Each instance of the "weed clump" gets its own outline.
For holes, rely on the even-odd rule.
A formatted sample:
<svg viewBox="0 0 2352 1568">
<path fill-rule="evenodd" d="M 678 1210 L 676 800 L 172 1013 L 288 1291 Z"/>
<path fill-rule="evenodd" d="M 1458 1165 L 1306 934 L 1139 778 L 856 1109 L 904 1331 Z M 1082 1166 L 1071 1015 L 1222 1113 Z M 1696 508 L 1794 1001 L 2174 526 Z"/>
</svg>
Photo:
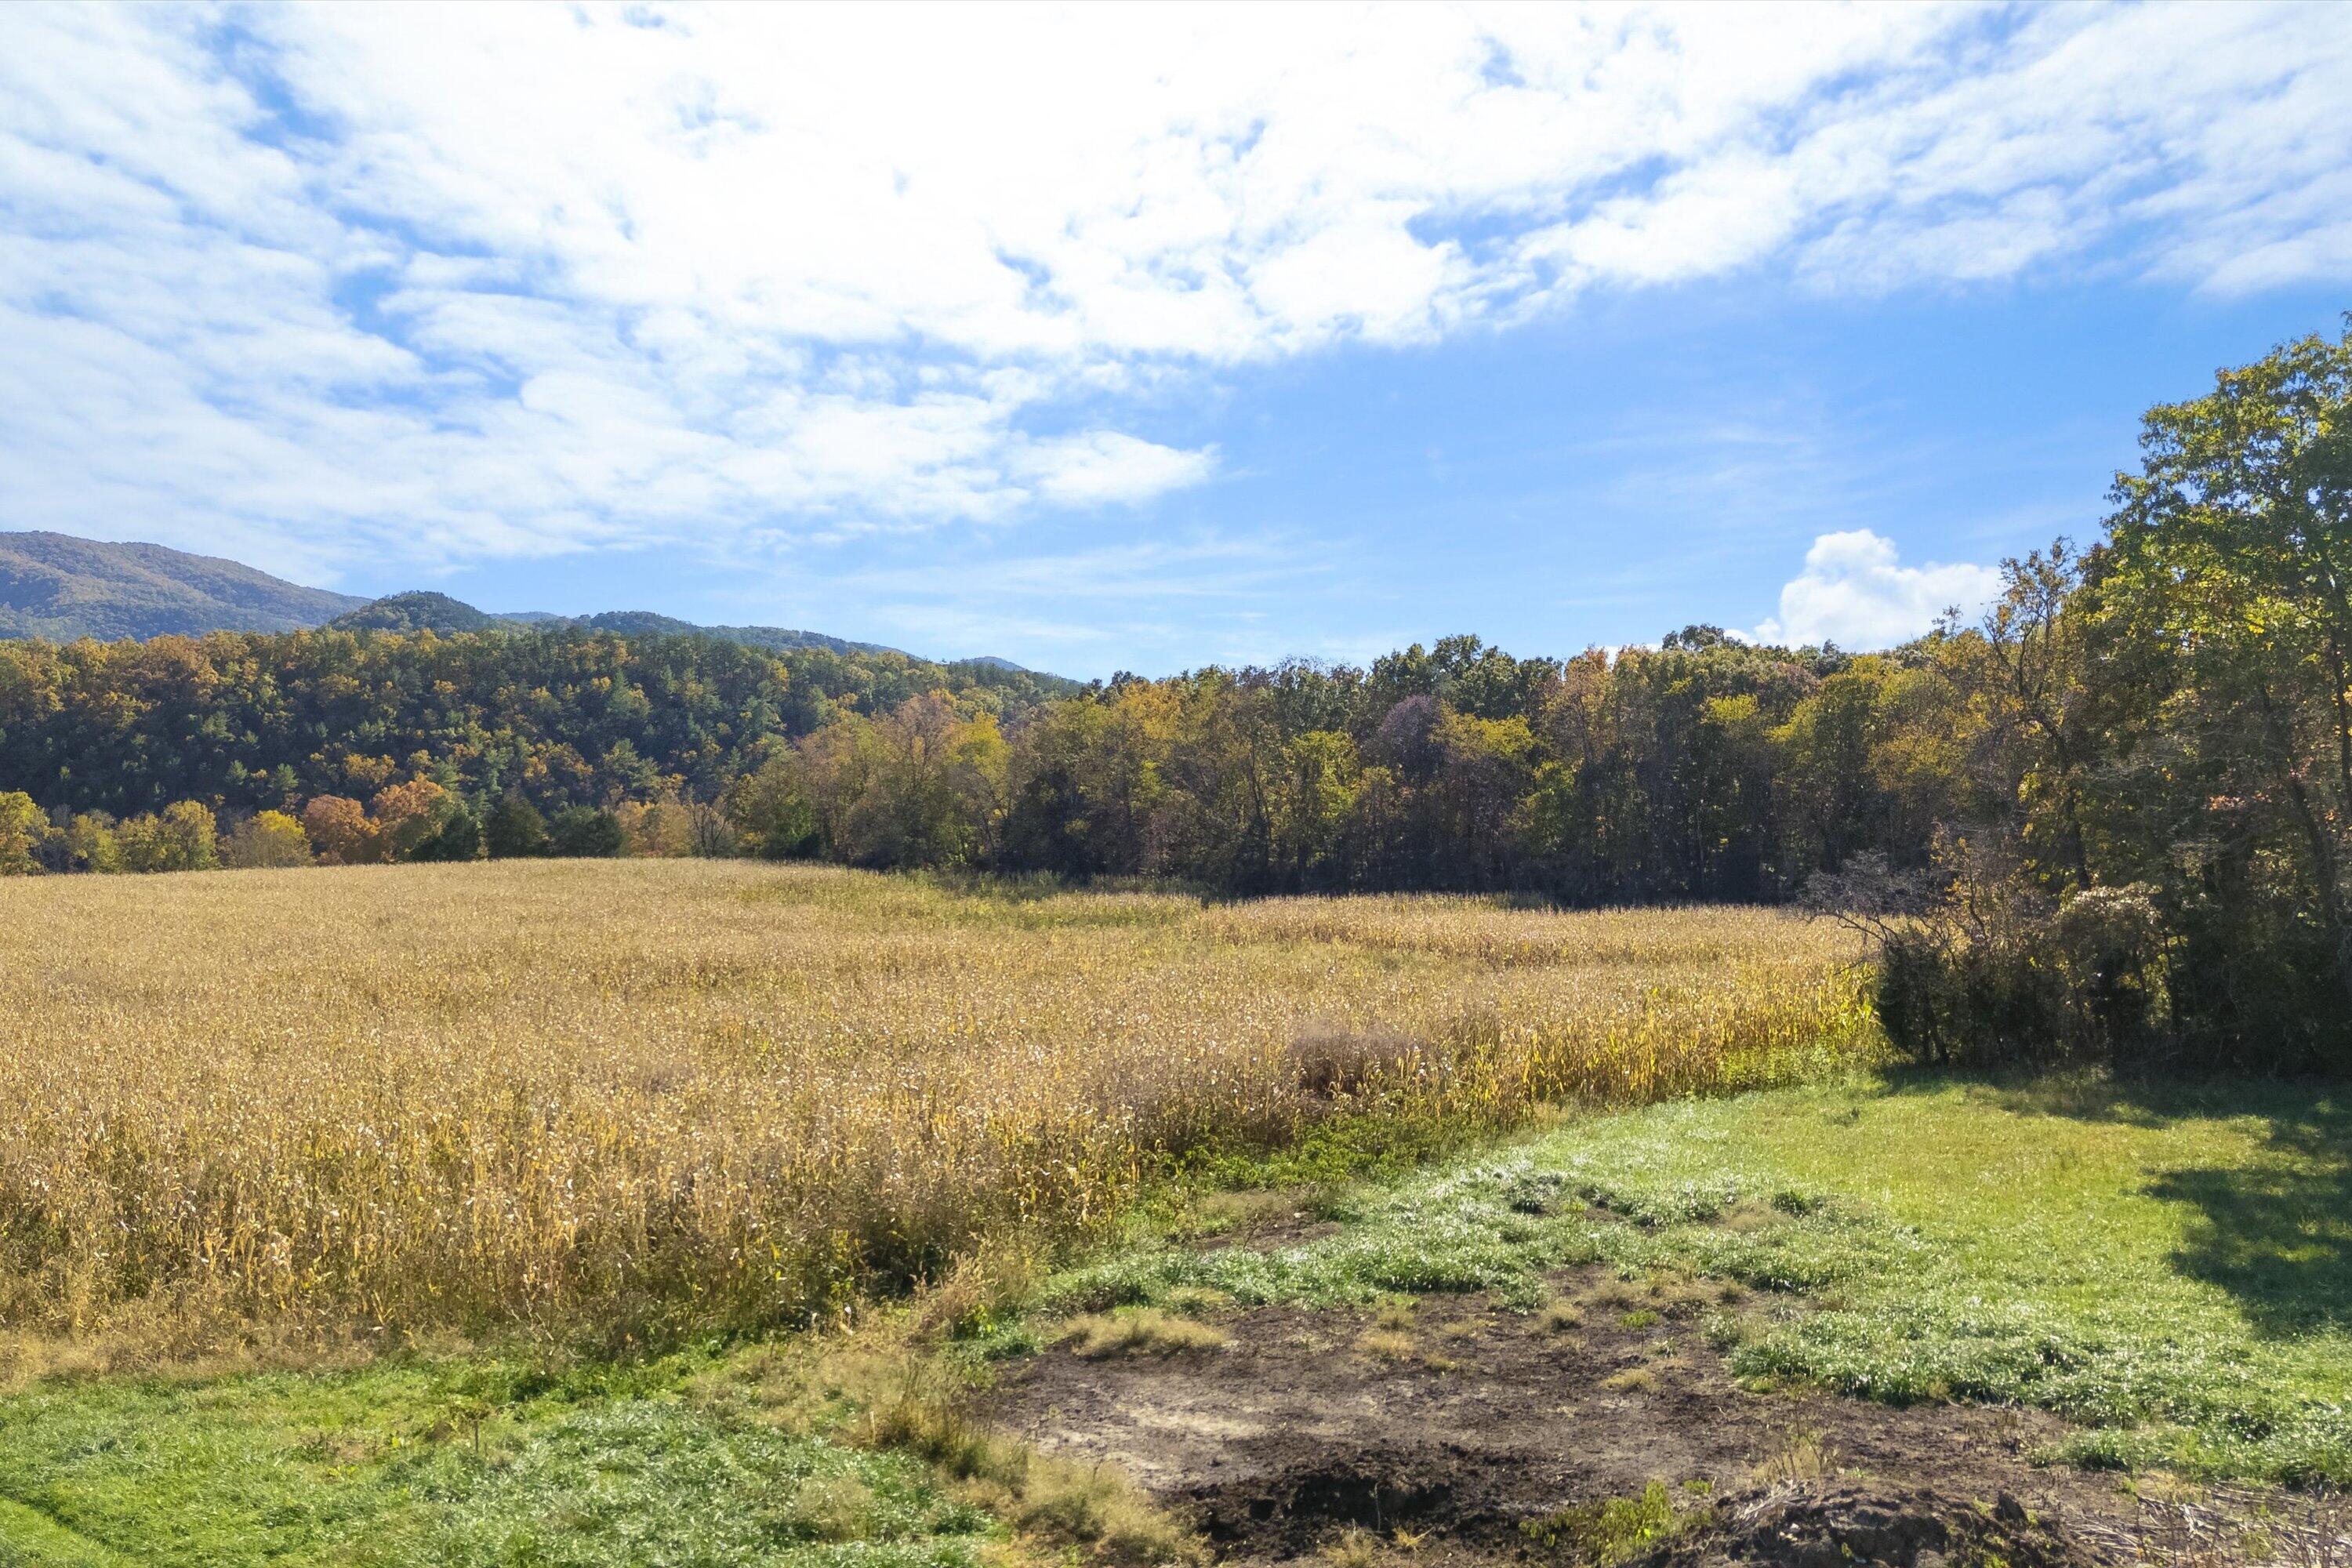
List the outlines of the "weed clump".
<svg viewBox="0 0 2352 1568">
<path fill-rule="evenodd" d="M 1103 1314 L 1088 1314 L 1070 1321 L 1062 1336 L 1076 1355 L 1088 1359 L 1204 1352 L 1221 1349 L 1230 1342 L 1230 1336 L 1215 1326 L 1156 1308 L 1141 1307 Z"/>
<path fill-rule="evenodd" d="M 1712 1521 L 1714 1510 L 1705 1502 L 1704 1483 L 1683 1489 L 1680 1500 L 1663 1480 L 1652 1480 L 1640 1494 L 1591 1500 L 1521 1524 L 1522 1531 L 1538 1551 L 1551 1561 L 1581 1568 L 1616 1568 L 1676 1535 Z"/>
</svg>

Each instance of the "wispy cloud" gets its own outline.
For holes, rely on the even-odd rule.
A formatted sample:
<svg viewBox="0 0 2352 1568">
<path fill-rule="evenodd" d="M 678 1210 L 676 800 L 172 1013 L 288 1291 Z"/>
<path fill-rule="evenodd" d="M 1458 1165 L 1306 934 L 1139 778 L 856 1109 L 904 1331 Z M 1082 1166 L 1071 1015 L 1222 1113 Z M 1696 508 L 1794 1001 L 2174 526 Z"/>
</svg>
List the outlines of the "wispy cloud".
<svg viewBox="0 0 2352 1568">
<path fill-rule="evenodd" d="M 236 552 L 314 576 L 361 557 L 436 563 L 625 544 L 839 536 L 1142 504 L 1217 476 L 1217 451 L 1153 431 L 1154 389 L 1351 342 L 1422 343 L 1560 312 L 1581 295 L 1761 270 L 1841 293 L 2077 273 L 2164 277 L 2224 293 L 2346 275 L 2352 250 L 2352 9 L 2327 6 L 1346 9 L 484 7 L 433 13 L 356 5 L 16 9 L 0 71 L 0 524 L 136 534 Z"/>
</svg>

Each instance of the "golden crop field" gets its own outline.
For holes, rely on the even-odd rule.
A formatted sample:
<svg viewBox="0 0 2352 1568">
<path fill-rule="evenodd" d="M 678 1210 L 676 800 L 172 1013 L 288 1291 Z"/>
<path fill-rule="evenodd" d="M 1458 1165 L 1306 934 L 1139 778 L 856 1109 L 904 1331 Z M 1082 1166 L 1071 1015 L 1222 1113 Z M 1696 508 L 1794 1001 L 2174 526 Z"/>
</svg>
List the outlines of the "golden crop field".
<svg viewBox="0 0 2352 1568">
<path fill-rule="evenodd" d="M 721 861 L 553 861 L 0 881 L 0 1324 L 26 1342 L 121 1337 L 191 1349 L 242 1329 L 330 1332 L 760 1327 L 821 1318 L 866 1289 L 932 1273 L 992 1236 L 1052 1242 L 1101 1225 L 1150 1172 L 1190 1150 L 1272 1146 L 1323 1117 L 1361 1112 L 1507 1123 L 1548 1100 L 1623 1102 L 1789 1079 L 1874 1039 L 1849 941 L 1832 926 L 1754 909 L 1558 914 L 1465 899 L 1392 898 L 1209 905 L 1177 895 L 958 889 L 836 869 Z"/>
</svg>

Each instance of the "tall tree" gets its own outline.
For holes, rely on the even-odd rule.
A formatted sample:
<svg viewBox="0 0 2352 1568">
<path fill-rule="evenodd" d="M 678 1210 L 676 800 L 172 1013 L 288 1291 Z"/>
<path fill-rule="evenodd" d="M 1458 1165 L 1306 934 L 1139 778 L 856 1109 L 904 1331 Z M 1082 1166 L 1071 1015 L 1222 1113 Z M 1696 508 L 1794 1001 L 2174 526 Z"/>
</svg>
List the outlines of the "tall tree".
<svg viewBox="0 0 2352 1568">
<path fill-rule="evenodd" d="M 2291 891 L 2327 939 L 2347 1005 L 2352 1003 L 2352 931 L 2346 876 L 2352 860 L 2352 316 L 2335 342 L 2315 335 L 2285 345 L 2252 364 L 2221 373 L 2210 395 L 2149 412 L 2141 472 L 2118 476 L 2110 542 L 2096 574 L 2095 596 L 2107 637 L 2124 647 L 2155 698 L 2142 710 L 2150 722 L 2178 741 L 2204 801 L 2201 827 L 2218 844 L 2253 842 L 2296 868 Z"/>
</svg>

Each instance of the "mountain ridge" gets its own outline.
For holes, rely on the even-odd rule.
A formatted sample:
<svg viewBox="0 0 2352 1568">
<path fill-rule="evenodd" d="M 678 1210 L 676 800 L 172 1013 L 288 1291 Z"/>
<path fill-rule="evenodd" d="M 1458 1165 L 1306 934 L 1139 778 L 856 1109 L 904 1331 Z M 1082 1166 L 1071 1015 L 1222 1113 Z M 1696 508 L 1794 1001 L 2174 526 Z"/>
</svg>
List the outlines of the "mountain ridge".
<svg viewBox="0 0 2352 1568">
<path fill-rule="evenodd" d="M 541 611 L 487 612 L 435 590 L 417 590 L 371 598 L 299 585 L 226 558 L 196 555 L 156 543 L 94 541 L 50 531 L 0 531 L 0 638 L 142 640 L 166 635 L 200 636 L 212 631 L 280 632 L 329 626 L 359 631 L 454 633 L 575 627 L 630 635 L 702 636 L 778 652 L 823 651 L 842 655 L 887 654 L 942 665 L 974 664 L 1021 673 L 1047 675 L 994 656 L 945 659 L 812 631 L 761 626 L 705 626 L 649 611 L 620 610 L 574 616 Z"/>
<path fill-rule="evenodd" d="M 52 531 L 0 531 L 0 637 L 37 637 L 62 642 L 87 636 L 104 639 L 200 634 L 213 630 L 290 631 L 312 626 L 366 604 L 362 597 L 296 584 L 226 558 L 201 556 L 151 543 L 99 542 Z"/>
</svg>

